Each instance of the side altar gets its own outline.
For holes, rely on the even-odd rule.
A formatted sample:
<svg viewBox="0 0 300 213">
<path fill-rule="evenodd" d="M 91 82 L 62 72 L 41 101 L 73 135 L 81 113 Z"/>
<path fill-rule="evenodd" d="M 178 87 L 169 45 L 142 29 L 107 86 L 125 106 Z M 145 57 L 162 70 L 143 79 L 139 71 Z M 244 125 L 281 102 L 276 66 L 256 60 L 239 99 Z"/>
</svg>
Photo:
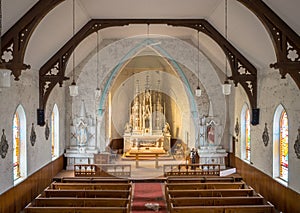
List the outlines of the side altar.
<svg viewBox="0 0 300 213">
<path fill-rule="evenodd" d="M 148 153 L 152 151 L 155 152 L 167 153 L 170 149 L 170 143 L 171 137 L 169 124 L 166 122 L 165 113 L 165 108 L 162 103 L 162 96 L 160 92 L 156 91 L 152 91 L 148 88 L 146 88 L 144 93 L 137 94 L 134 98 L 131 108 L 129 118 L 129 122 L 126 123 L 123 138 L 124 138 L 123 151 L 125 153 L 136 152 L 138 149 L 140 153 L 141 152 L 145 151 Z"/>
<path fill-rule="evenodd" d="M 67 158 L 67 170 L 73 170 L 75 164 L 94 164 L 94 154 L 98 154 L 98 150 L 96 146 L 95 130 L 96 131 L 95 125 L 91 117 L 87 115 L 84 102 L 82 100 L 81 104 L 80 115 L 75 116 L 72 123 L 70 127 L 71 136 L 69 149 L 68 147 L 63 155 Z"/>
<path fill-rule="evenodd" d="M 200 157 L 200 164 L 220 164 L 220 169 L 224 169 L 226 168 L 225 163 L 225 158 L 228 154 L 225 149 L 224 150 L 220 144 L 220 140 L 222 139 L 219 138 L 221 129 L 219 124 L 215 120 L 204 117 L 200 119 L 200 145 L 198 151 L 198 153 Z"/>
</svg>

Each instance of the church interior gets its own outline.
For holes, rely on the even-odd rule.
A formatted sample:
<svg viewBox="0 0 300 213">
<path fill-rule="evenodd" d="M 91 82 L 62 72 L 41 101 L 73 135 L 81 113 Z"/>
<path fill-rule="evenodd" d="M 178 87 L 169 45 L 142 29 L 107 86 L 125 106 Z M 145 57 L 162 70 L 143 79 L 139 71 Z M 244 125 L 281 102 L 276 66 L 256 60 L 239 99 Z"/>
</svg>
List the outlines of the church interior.
<svg viewBox="0 0 300 213">
<path fill-rule="evenodd" d="M 0 0 L 0 11 L 0 98 L 0 135 L 0 213 L 17 212 L 134 212 L 240 212 L 276 212 L 292 213 L 300 211 L 300 130 L 300 46 L 299 1 L 263 0 L 190 0 L 185 2 L 178 0 L 110 0 Z"/>
</svg>

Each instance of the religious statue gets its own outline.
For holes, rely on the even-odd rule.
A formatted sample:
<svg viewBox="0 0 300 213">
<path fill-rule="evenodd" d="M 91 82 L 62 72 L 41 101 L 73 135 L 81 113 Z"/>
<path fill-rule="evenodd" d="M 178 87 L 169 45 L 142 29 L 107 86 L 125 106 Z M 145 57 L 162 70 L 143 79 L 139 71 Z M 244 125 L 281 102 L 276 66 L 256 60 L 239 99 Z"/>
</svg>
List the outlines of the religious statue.
<svg viewBox="0 0 300 213">
<path fill-rule="evenodd" d="M 168 123 L 169 122 L 166 122 L 164 128 L 163 127 L 163 131 L 165 134 L 169 134 L 170 132 L 170 127 Z"/>
<path fill-rule="evenodd" d="M 77 127 L 76 129 L 77 141 L 79 146 L 86 146 L 87 144 L 88 137 L 87 134 L 87 124 L 81 121 Z"/>
<path fill-rule="evenodd" d="M 147 91 L 145 95 L 144 114 L 145 127 L 146 129 L 150 128 L 150 123 L 151 107 L 151 95 L 149 91 Z"/>
<path fill-rule="evenodd" d="M 214 144 L 215 142 L 215 130 L 213 125 L 209 125 L 207 128 L 207 138 L 208 144 Z"/>
<path fill-rule="evenodd" d="M 127 122 L 125 125 L 124 132 L 127 133 L 131 133 L 132 131 L 132 126 Z"/>
</svg>

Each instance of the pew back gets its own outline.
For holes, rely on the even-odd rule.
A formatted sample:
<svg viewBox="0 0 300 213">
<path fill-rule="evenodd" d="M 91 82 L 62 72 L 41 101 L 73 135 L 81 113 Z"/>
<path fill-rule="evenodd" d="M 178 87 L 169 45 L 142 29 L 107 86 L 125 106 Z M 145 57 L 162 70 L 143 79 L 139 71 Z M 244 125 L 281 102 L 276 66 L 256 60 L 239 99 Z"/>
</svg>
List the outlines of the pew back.
<svg viewBox="0 0 300 213">
<path fill-rule="evenodd" d="M 25 209 L 25 213 L 100 213 L 98 212 L 105 213 L 125 213 L 129 212 L 126 210 L 129 209 L 129 206 L 125 207 L 34 207 L 29 204 Z"/>
<path fill-rule="evenodd" d="M 255 194 L 254 190 L 252 188 L 246 189 L 212 189 L 208 190 L 204 189 L 196 190 L 169 190 L 167 187 L 166 193 L 170 195 L 172 198 L 179 197 L 227 197 L 250 196 L 254 196 Z"/>
<path fill-rule="evenodd" d="M 99 198 L 103 197 L 112 198 L 126 198 L 131 195 L 131 189 L 129 190 L 61 190 L 51 189 L 47 189 L 42 193 L 43 197 L 76 197 Z"/>
<path fill-rule="evenodd" d="M 57 183 L 55 182 L 51 184 L 49 188 L 51 189 L 70 190 L 84 189 L 85 190 L 128 190 L 132 187 L 131 183 Z"/>
<path fill-rule="evenodd" d="M 126 178 L 112 178 L 88 177 L 65 177 L 61 179 L 61 182 L 66 183 L 129 183 L 132 181 Z"/>
<path fill-rule="evenodd" d="M 165 187 L 167 187 L 171 190 L 175 190 L 194 189 L 194 190 L 201 189 L 244 189 L 248 188 L 245 182 L 218 182 L 214 183 L 210 182 L 206 183 L 198 183 L 200 182 L 192 183 L 188 183 L 182 182 L 184 183 L 165 183 Z"/>
<path fill-rule="evenodd" d="M 126 198 L 59 198 L 61 197 L 55 198 L 48 198 L 38 197 L 40 198 L 36 198 L 33 202 L 33 206 L 36 207 L 69 207 L 67 206 L 76 207 L 126 207 L 130 202 L 130 197 Z"/>
<path fill-rule="evenodd" d="M 185 198 L 187 197 L 171 198 L 169 196 L 169 202 L 173 204 L 173 206 L 220 206 L 241 205 L 261 205 L 265 204 L 264 199 L 261 195 L 256 197 L 193 197 Z"/>
<path fill-rule="evenodd" d="M 246 205 L 226 206 L 227 207 L 221 206 L 184 206 L 176 207 L 171 204 L 171 206 L 170 213 L 220 213 L 269 213 L 273 213 L 274 206 L 270 204 L 262 205 Z"/>
</svg>

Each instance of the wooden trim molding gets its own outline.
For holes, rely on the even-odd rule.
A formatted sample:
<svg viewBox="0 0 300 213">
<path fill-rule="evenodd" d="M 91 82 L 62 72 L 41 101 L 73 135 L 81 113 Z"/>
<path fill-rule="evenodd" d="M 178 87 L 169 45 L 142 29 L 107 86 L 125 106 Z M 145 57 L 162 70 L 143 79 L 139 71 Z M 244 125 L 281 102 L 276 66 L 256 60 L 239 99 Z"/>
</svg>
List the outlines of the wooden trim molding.
<svg viewBox="0 0 300 213">
<path fill-rule="evenodd" d="M 64 160 L 63 155 L 51 162 L 33 174 L 27 177 L 24 181 L 17 185 L 0 195 L 0 213 L 17 212 L 21 212 L 29 202 L 30 202 L 40 193 L 48 186 L 49 186 L 53 179 L 53 177 L 63 169 L 63 164 Z"/>
</svg>

